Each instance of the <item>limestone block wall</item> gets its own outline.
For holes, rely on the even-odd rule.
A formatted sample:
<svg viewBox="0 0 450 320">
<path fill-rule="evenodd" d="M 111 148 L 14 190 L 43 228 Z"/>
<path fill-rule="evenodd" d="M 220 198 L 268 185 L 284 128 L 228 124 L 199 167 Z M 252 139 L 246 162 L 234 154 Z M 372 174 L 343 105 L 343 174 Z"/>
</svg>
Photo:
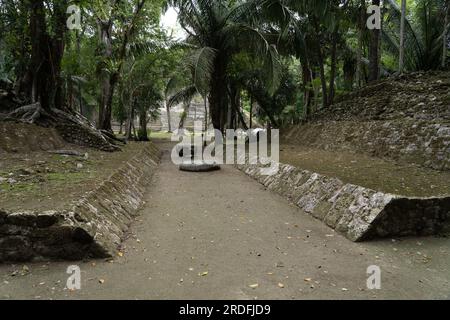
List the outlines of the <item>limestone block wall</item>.
<svg viewBox="0 0 450 320">
<path fill-rule="evenodd" d="M 97 188 L 82 198 L 72 207 L 60 212 L 53 211 L 41 212 L 8 212 L 0 211 L 0 262 L 9 261 L 20 261 L 56 259 L 77 260 L 87 257 L 104 258 L 114 256 L 118 247 L 142 203 L 144 194 L 153 174 L 159 163 L 160 151 L 153 145 L 149 145 L 120 168 Z"/>
<path fill-rule="evenodd" d="M 439 232 L 446 226 L 450 219 L 450 196 L 445 198 L 409 198 L 380 192 L 359 186 L 345 183 L 340 180 L 297 168 L 286 164 L 280 164 L 278 174 L 271 176 L 265 176 L 260 173 L 262 166 L 246 164 L 236 167 L 271 190 L 286 198 L 308 214 L 322 221 L 328 226 L 353 241 L 361 241 L 381 237 L 420 235 L 430 235 Z"/>
<path fill-rule="evenodd" d="M 352 151 L 378 157 L 390 159 L 406 163 L 411 163 L 438 170 L 450 170 L 450 125 L 449 121 L 438 120 L 434 121 L 408 118 L 377 121 L 336 121 L 314 122 L 301 126 L 294 127 L 286 131 L 283 139 L 283 143 L 290 144 L 303 145 L 320 149 L 337 151 L 341 150 Z"/>
</svg>

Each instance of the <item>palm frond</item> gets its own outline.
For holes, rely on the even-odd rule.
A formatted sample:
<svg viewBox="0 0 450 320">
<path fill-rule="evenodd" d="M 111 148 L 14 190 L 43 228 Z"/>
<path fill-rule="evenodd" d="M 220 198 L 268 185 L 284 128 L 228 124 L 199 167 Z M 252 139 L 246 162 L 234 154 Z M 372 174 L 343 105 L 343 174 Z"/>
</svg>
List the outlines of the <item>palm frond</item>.
<svg viewBox="0 0 450 320">
<path fill-rule="evenodd" d="M 195 86 L 192 85 L 182 89 L 171 97 L 168 102 L 168 107 L 171 108 L 176 105 L 181 103 L 188 104 L 189 104 L 198 92 Z"/>
<path fill-rule="evenodd" d="M 265 36 L 260 31 L 245 24 L 234 24 L 227 27 L 224 31 L 232 40 L 229 41 L 235 41 L 234 46 L 242 49 L 250 54 L 257 60 L 262 59 L 265 70 L 265 81 L 271 93 L 275 92 L 279 84 L 281 69 L 278 52 L 275 46 L 269 44 Z"/>
<path fill-rule="evenodd" d="M 192 71 L 194 85 L 198 91 L 204 94 L 208 91 L 209 84 L 214 70 L 214 61 L 216 57 L 217 52 L 215 49 L 208 47 L 204 47 L 193 52 L 194 53 L 187 58 L 187 67 Z"/>
</svg>

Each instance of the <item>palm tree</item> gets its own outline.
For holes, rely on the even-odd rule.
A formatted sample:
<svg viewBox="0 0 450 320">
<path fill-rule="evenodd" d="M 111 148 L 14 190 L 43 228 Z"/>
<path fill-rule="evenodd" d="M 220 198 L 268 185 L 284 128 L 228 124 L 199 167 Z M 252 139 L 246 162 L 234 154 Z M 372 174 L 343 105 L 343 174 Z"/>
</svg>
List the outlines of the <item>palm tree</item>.
<svg viewBox="0 0 450 320">
<path fill-rule="evenodd" d="M 238 2 L 234 4 L 227 0 L 169 0 L 168 4 L 178 9 L 179 22 L 188 35 L 186 41 L 192 48 L 191 54 L 185 59 L 185 63 L 192 75 L 192 86 L 184 89 L 171 100 L 172 104 L 178 101 L 185 101 L 197 93 L 208 97 L 210 113 L 214 128 L 223 131 L 226 125 L 229 108 L 229 85 L 228 68 L 235 54 L 242 52 L 247 52 L 256 60 L 262 60 L 266 71 L 266 83 L 272 93 L 276 90 L 279 77 L 279 64 L 277 51 L 275 46 L 269 44 L 264 35 L 258 27 L 258 8 L 257 1 Z"/>
</svg>

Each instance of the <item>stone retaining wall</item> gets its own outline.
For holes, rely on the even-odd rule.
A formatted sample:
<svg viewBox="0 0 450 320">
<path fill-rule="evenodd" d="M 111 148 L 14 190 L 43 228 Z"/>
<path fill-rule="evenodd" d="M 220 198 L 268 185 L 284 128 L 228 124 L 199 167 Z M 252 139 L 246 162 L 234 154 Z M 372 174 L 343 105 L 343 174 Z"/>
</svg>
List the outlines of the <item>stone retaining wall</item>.
<svg viewBox="0 0 450 320">
<path fill-rule="evenodd" d="M 236 167 L 261 183 L 269 189 L 284 197 L 299 207 L 305 212 L 322 221 L 331 228 L 342 234 L 352 241 L 361 241 L 381 237 L 405 236 L 414 235 L 429 235 L 441 232 L 450 220 L 450 196 L 445 198 L 409 198 L 380 192 L 351 184 L 347 184 L 336 178 L 332 178 L 284 164 L 280 164 L 278 174 L 271 176 L 260 175 L 262 166 L 245 164 Z"/>
<path fill-rule="evenodd" d="M 89 193 L 77 202 L 72 208 L 59 212 L 52 211 L 42 212 L 19 212 L 9 213 L 0 210 L 0 261 L 27 261 L 35 259 L 55 259 L 78 260 L 87 257 L 104 258 L 114 256 L 118 247 L 142 203 L 146 187 L 159 163 L 160 151 L 153 145 L 149 145 L 101 184 L 97 189 Z"/>
<path fill-rule="evenodd" d="M 438 170 L 450 170 L 450 122 L 413 119 L 406 118 L 399 120 L 367 121 L 336 121 L 314 122 L 301 126 L 294 127 L 286 131 L 282 141 L 287 144 L 303 145 L 324 150 L 340 151 L 341 150 L 357 152 L 377 157 L 391 159 L 404 163 L 411 163 Z"/>
</svg>

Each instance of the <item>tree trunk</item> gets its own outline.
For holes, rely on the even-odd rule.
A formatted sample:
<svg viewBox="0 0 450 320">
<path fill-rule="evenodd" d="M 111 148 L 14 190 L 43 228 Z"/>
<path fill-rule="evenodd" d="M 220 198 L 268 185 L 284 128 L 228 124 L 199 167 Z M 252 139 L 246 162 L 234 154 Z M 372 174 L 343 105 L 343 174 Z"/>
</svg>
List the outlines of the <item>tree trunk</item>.
<svg viewBox="0 0 450 320">
<path fill-rule="evenodd" d="M 67 97 L 68 109 L 70 110 L 74 110 L 74 94 L 73 83 L 70 76 L 68 76 L 67 79 Z"/>
<path fill-rule="evenodd" d="M 450 6 L 450 0 L 446 0 L 444 6 L 445 12 L 444 25 L 444 29 L 442 39 L 443 37 L 442 46 L 443 44 L 442 59 L 442 66 L 443 70 L 445 68 L 447 63 L 448 39 L 449 16 Z"/>
<path fill-rule="evenodd" d="M 399 72 L 403 74 L 404 68 L 405 48 L 405 30 L 406 10 L 406 0 L 401 0 L 401 15 L 400 36 L 399 57 Z"/>
<path fill-rule="evenodd" d="M 328 93 L 327 82 L 325 74 L 325 63 L 322 49 L 321 45 L 320 27 L 319 23 L 316 18 L 315 20 L 314 18 L 315 33 L 316 39 L 316 47 L 318 62 L 319 63 L 320 77 L 322 89 L 322 107 L 326 107 L 328 103 Z"/>
<path fill-rule="evenodd" d="M 226 123 L 228 111 L 228 97 L 226 75 L 226 58 L 219 55 L 216 59 L 214 71 L 212 78 L 209 98 L 210 108 L 210 113 L 214 129 L 220 130 L 223 133 Z"/>
<path fill-rule="evenodd" d="M 77 29 L 76 36 L 76 46 L 78 58 L 77 61 L 80 66 L 81 64 L 81 35 L 79 31 Z M 79 107 L 79 111 L 81 115 L 84 115 L 83 102 L 82 93 L 82 89 L 80 81 L 78 81 L 78 93 Z"/>
<path fill-rule="evenodd" d="M 335 30 L 333 33 L 332 48 L 331 55 L 331 65 L 330 78 L 330 82 L 329 95 L 327 103 L 328 107 L 334 103 L 335 91 L 335 82 L 337 70 L 337 46 L 338 44 L 339 30 L 337 26 Z"/>
<path fill-rule="evenodd" d="M 312 79 L 313 79 L 311 70 L 307 61 L 301 63 L 302 68 L 302 72 L 304 91 L 304 106 L 305 118 L 307 119 L 311 116 L 312 112 L 311 108 L 312 104 L 312 99 L 314 96 L 314 91 L 312 87 Z"/>
<path fill-rule="evenodd" d="M 171 133 L 172 133 L 171 115 L 171 113 L 170 108 L 167 102 L 167 98 L 165 98 L 164 102 L 167 114 L 168 124 L 168 132 Z"/>
<path fill-rule="evenodd" d="M 320 77 L 322 89 L 322 107 L 326 107 L 328 103 L 327 84 L 325 73 L 324 59 L 323 56 L 321 48 L 319 44 L 318 51 L 318 57 L 320 73 Z"/>
<path fill-rule="evenodd" d="M 100 76 L 100 80 L 101 92 L 99 110 L 97 128 L 108 131 L 112 131 L 111 123 L 113 88 L 111 81 L 111 70 L 105 70 L 106 65 L 102 65 L 102 68 Z M 113 51 L 112 46 L 112 20 L 102 21 L 98 18 L 99 37 L 100 45 L 103 49 L 102 56 L 103 61 L 107 61 L 111 59 Z"/>
<path fill-rule="evenodd" d="M 205 132 L 208 131 L 208 108 L 207 101 L 207 97 L 205 94 L 204 101 L 204 105 L 205 119 L 204 124 L 205 128 L 204 130 Z"/>
<path fill-rule="evenodd" d="M 183 105 L 183 112 L 181 117 L 180 118 L 179 127 L 178 125 L 179 130 L 180 130 L 184 129 L 185 121 L 188 115 L 190 108 L 190 104 L 188 103 Z"/>
<path fill-rule="evenodd" d="M 125 136 L 127 140 L 130 140 L 132 137 L 132 130 L 135 116 L 134 113 L 134 102 L 131 97 L 129 101 L 128 117 Z"/>
<path fill-rule="evenodd" d="M 352 56 L 348 56 L 344 58 L 343 68 L 344 82 L 344 87 L 346 91 L 352 91 L 356 72 L 357 66 L 357 59 L 356 59 Z"/>
<path fill-rule="evenodd" d="M 253 127 L 253 107 L 254 101 L 253 97 L 249 92 L 250 98 L 250 129 L 254 128 Z"/>
<path fill-rule="evenodd" d="M 248 127 L 243 116 L 241 108 L 241 91 L 239 87 L 231 84 L 229 94 L 230 92 L 231 106 L 231 115 L 232 113 L 231 121 L 232 127 L 231 125 L 230 129 L 235 129 L 239 128 L 239 122 L 243 126 L 241 127 L 248 131 Z"/>
<path fill-rule="evenodd" d="M 149 141 L 147 126 L 148 123 L 147 118 L 147 111 L 144 109 L 146 108 L 141 108 L 141 110 L 139 114 L 139 123 L 138 140 L 141 141 Z"/>
<path fill-rule="evenodd" d="M 379 79 L 380 63 L 379 59 L 380 57 L 379 53 L 380 41 L 380 30 L 375 28 L 375 29 L 371 30 L 370 34 L 369 57 L 369 82 L 373 82 Z M 380 0 L 372 0 L 372 4 L 375 5 L 380 6 Z"/>
<path fill-rule="evenodd" d="M 123 65 L 127 50 L 127 47 L 131 38 L 134 33 L 138 17 L 144 6 L 146 0 L 140 0 L 136 5 L 131 22 L 127 24 L 127 27 L 123 34 L 122 40 L 116 61 L 118 61 L 118 67 L 114 70 L 109 70 L 109 72 L 103 69 L 101 83 L 102 89 L 101 93 L 98 128 L 110 132 L 112 132 L 111 122 L 112 110 L 112 105 L 115 87 L 118 81 Z M 103 48 L 103 57 L 106 62 L 113 57 L 112 40 L 112 35 L 113 23 L 111 19 L 104 21 L 98 20 L 99 28 L 100 42 Z"/>
<path fill-rule="evenodd" d="M 54 32 L 55 36 L 52 39 L 47 32 L 46 9 L 42 0 L 36 1 L 30 1 L 30 25 L 31 51 L 31 58 L 26 77 L 25 76 L 28 86 L 25 90 L 32 102 L 40 102 L 42 108 L 48 111 L 52 108 L 57 107 L 62 107 L 63 101 L 62 81 L 60 76 L 61 70 L 61 62 L 64 52 L 65 16 L 65 5 L 68 1 L 63 1 L 54 6 L 52 21 L 55 29 Z"/>
<path fill-rule="evenodd" d="M 62 109 L 65 104 L 65 100 L 63 88 L 63 80 L 61 76 L 61 65 L 64 54 L 65 46 L 65 33 L 67 29 L 66 22 L 67 0 L 62 0 L 55 3 L 53 7 L 53 24 L 55 29 L 53 31 L 54 35 L 51 39 L 51 49 L 50 58 L 53 81 L 52 80 L 51 106 L 57 108 Z"/>
<path fill-rule="evenodd" d="M 384 5 L 386 0 L 381 0 L 380 6 L 381 12 L 381 22 L 380 24 L 381 28 L 379 37 L 378 54 L 378 58 L 379 68 L 378 75 L 380 79 L 382 75 L 382 55 L 383 51 L 382 42 L 382 37 L 384 26 L 384 14 L 385 16 Z"/>
<path fill-rule="evenodd" d="M 360 88 L 362 84 L 362 80 L 363 78 L 362 74 L 363 70 L 363 63 L 362 59 L 363 55 L 363 35 L 365 22 L 366 10 L 365 0 L 361 0 L 360 3 L 360 15 L 358 35 L 357 54 L 357 58 L 356 79 L 356 84 L 358 88 Z"/>
</svg>

